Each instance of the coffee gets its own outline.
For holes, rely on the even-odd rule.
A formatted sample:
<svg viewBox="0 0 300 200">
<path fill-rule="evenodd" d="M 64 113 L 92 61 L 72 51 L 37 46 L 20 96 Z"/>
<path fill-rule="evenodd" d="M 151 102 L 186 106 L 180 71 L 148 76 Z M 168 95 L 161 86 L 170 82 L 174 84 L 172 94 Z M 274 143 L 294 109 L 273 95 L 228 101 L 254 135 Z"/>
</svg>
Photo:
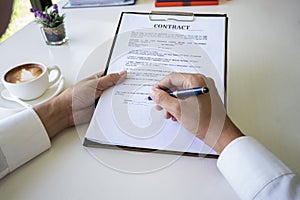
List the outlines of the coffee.
<svg viewBox="0 0 300 200">
<path fill-rule="evenodd" d="M 25 64 L 20 66 L 10 70 L 10 71 L 6 73 L 5 78 L 6 81 L 12 83 L 21 83 L 30 81 L 38 77 L 43 73 L 43 69 L 36 64 Z"/>
<path fill-rule="evenodd" d="M 32 100 L 38 98 L 45 93 L 47 89 L 53 86 L 61 79 L 61 72 L 58 66 L 54 66 L 48 67 L 40 63 L 36 63 L 28 62 L 30 63 L 25 63 L 15 66 L 2 75 L 1 81 L 10 94 L 14 96 L 23 100 Z M 51 80 L 48 79 L 51 75 Z"/>
</svg>

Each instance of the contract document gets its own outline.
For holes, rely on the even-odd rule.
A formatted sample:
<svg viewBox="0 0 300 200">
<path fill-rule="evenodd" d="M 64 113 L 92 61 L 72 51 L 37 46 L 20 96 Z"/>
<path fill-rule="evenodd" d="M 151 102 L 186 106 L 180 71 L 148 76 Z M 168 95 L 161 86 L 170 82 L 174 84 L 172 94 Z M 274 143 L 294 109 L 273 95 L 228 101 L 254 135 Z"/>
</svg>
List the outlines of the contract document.
<svg viewBox="0 0 300 200">
<path fill-rule="evenodd" d="M 108 60 L 105 73 L 108 74 L 127 70 L 127 80 L 105 91 L 99 100 L 85 137 L 84 146 L 93 147 L 113 147 L 148 151 L 188 154 L 202 156 L 217 155 L 215 151 L 179 124 L 171 120 L 164 119 L 164 111 L 156 111 L 154 102 L 147 99 L 150 90 L 154 84 L 170 73 L 201 73 L 214 80 L 220 96 L 225 102 L 226 64 L 227 32 L 227 16 L 210 14 L 201 15 L 186 13 L 145 13 L 123 12 L 121 16 Z"/>
</svg>

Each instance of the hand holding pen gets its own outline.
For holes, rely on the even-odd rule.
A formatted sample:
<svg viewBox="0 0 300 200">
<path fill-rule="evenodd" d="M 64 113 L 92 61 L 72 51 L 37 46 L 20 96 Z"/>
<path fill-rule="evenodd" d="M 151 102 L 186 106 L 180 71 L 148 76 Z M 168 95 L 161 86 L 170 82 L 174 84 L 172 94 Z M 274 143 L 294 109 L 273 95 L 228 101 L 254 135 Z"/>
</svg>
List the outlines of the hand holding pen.
<svg viewBox="0 0 300 200">
<path fill-rule="evenodd" d="M 214 149 L 214 150 L 220 154 L 227 144 L 234 139 L 243 135 L 236 126 L 235 126 L 227 115 L 225 108 L 213 80 L 201 74 L 174 73 L 167 76 L 160 81 L 151 89 L 149 94 L 156 104 L 156 110 L 165 110 L 165 118 L 177 121 L 186 129 L 192 133 Z M 184 91 L 169 93 L 164 90 L 170 88 L 175 91 L 177 88 Z M 194 90 L 201 92 L 196 94 L 195 98 L 190 98 L 185 95 L 195 95 Z M 200 86 L 203 88 L 201 89 L 195 89 Z M 181 98 L 182 92 L 185 98 Z M 171 97 L 177 95 L 177 98 Z M 204 94 L 208 92 L 209 87 L 209 94 Z"/>
<path fill-rule="evenodd" d="M 223 104 L 214 85 L 213 80 L 210 79 L 201 74 L 197 74 L 175 73 L 167 76 L 156 84 L 150 91 L 149 95 L 157 105 L 155 106 L 159 110 L 165 110 L 165 118 L 175 121 L 179 121 L 181 125 L 201 139 L 205 137 L 206 132 L 212 119 L 212 102 L 217 109 L 217 113 L 216 115 L 221 117 L 226 115 Z M 175 91 L 169 93 L 164 90 L 170 88 Z M 196 95 L 197 98 L 190 98 L 186 96 Z M 212 101 L 212 96 L 216 100 Z"/>
<path fill-rule="evenodd" d="M 168 94 L 172 97 L 179 98 L 179 99 L 186 98 L 191 96 L 195 96 L 207 93 L 209 92 L 209 89 L 206 87 L 197 87 L 193 88 L 190 88 L 181 90 L 177 90 L 169 92 Z M 148 100 L 152 100 L 153 99 L 149 96 L 148 95 Z"/>
</svg>

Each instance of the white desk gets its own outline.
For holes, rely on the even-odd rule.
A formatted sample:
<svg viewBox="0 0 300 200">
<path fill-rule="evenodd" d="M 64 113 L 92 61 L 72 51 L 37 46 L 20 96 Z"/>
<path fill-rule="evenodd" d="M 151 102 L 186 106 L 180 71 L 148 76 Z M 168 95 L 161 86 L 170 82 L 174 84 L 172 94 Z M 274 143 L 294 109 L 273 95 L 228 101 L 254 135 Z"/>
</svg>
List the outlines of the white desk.
<svg viewBox="0 0 300 200">
<path fill-rule="evenodd" d="M 65 9 L 67 33 L 70 39 L 69 44 L 58 47 L 47 46 L 43 41 L 38 25 L 33 22 L 0 45 L 0 74 L 8 67 L 18 63 L 29 61 L 36 61 L 51 65 L 56 64 L 62 68 L 67 85 L 73 84 L 77 79 L 78 72 L 83 71 L 81 67 L 87 65 L 86 60 L 95 48 L 102 48 L 106 53 L 108 49 L 104 48 L 115 32 L 119 16 L 122 11 L 148 11 L 155 10 L 190 11 L 201 13 L 227 13 L 229 18 L 228 57 L 228 113 L 245 134 L 254 136 L 269 148 L 295 171 L 300 173 L 300 122 L 300 94 L 297 88 L 300 84 L 300 11 L 300 1 L 295 0 L 285 1 L 276 0 L 270 1 L 235 1 L 223 2 L 220 6 L 154 8 L 154 1 L 138 1 L 135 6 L 79 9 Z M 237 199 L 235 194 L 216 168 L 216 160 L 187 157 L 178 157 L 170 155 L 129 153 L 115 150 L 101 149 L 102 159 L 96 160 L 82 147 L 80 137 L 72 127 L 52 140 L 52 148 L 15 171 L 0 181 L 0 199 L 73 199 L 225 199 Z M 99 70 L 103 69 L 105 60 L 99 58 Z M 142 173 L 129 173 L 136 171 Z"/>
</svg>

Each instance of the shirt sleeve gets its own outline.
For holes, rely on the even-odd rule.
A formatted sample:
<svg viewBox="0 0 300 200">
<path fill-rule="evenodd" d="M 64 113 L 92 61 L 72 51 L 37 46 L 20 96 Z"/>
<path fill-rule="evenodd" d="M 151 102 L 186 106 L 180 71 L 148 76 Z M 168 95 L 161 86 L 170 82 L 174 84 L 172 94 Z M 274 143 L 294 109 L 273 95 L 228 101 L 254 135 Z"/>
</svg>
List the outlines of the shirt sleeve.
<svg viewBox="0 0 300 200">
<path fill-rule="evenodd" d="M 256 200 L 261 199 L 265 200 L 282 199 L 290 199 L 288 200 L 300 199 L 300 176 L 294 173 L 281 161 L 261 144 L 252 137 L 245 136 L 238 138 L 233 141 L 224 149 L 219 158 L 217 164 L 219 169 L 224 176 L 242 200 Z"/>
<path fill-rule="evenodd" d="M 41 153 L 47 149 L 51 146 L 50 140 L 44 127 L 42 123 L 36 113 L 31 109 L 27 109 L 16 114 L 4 119 L 0 121 L 0 178 L 4 177 L 7 174 L 28 161 Z"/>
</svg>

